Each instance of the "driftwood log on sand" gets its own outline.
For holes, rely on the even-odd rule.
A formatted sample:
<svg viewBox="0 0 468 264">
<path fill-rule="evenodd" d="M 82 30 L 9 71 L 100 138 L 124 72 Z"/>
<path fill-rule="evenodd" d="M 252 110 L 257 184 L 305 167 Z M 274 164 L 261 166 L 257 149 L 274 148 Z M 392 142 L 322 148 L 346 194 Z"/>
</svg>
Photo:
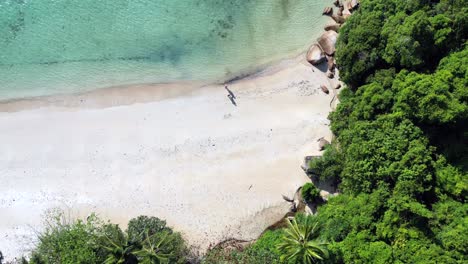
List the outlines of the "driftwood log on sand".
<svg viewBox="0 0 468 264">
<path fill-rule="evenodd" d="M 321 63 L 325 58 L 325 54 L 321 47 L 317 44 L 313 44 L 309 49 L 306 55 L 306 58 L 308 62 L 314 65 Z"/>
<path fill-rule="evenodd" d="M 328 78 L 333 79 L 334 77 L 334 72 L 330 71 L 327 73 L 327 76 Z"/>
<path fill-rule="evenodd" d="M 322 49 L 327 55 L 331 56 L 333 55 L 335 51 L 335 47 L 338 35 L 338 33 L 334 31 L 326 31 L 326 32 L 322 34 L 322 36 L 318 39 L 318 43 Z"/>
<path fill-rule="evenodd" d="M 335 87 L 335 89 L 340 89 L 341 88 L 341 84 L 339 82 Z"/>
<path fill-rule="evenodd" d="M 320 87 L 323 92 L 327 94 L 329 94 L 329 90 L 325 85 L 321 85 Z"/>
</svg>

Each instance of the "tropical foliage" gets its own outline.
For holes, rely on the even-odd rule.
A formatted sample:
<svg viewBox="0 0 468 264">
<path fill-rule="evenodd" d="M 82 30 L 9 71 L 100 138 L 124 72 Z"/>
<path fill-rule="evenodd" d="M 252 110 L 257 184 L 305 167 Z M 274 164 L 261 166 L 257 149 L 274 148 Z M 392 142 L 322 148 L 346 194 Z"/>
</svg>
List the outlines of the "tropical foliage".
<svg viewBox="0 0 468 264">
<path fill-rule="evenodd" d="M 203 257 L 202 264 L 225 264 L 229 263 L 246 264 L 261 264 L 268 263 L 275 264 L 279 263 L 280 253 L 276 247 L 280 242 L 283 236 L 284 232 L 281 228 L 276 230 L 268 230 L 254 243 L 243 249 L 236 249 L 216 248 L 209 250 L 207 254 Z"/>
<path fill-rule="evenodd" d="M 318 223 L 313 221 L 313 217 L 305 217 L 303 222 L 299 222 L 294 218 L 291 220 L 287 220 L 288 226 L 285 230 L 285 234 L 282 239 L 282 241 L 277 247 L 281 254 L 280 260 L 283 262 L 292 263 L 300 263 L 309 264 L 318 262 L 328 258 L 328 250 L 326 249 L 327 243 L 317 241 L 318 233 Z"/>
<path fill-rule="evenodd" d="M 320 194 L 320 190 L 313 184 L 311 183 L 307 183 L 302 187 L 301 191 L 301 195 L 303 199 L 304 199 L 306 203 L 311 203 L 319 201 L 320 197 L 321 198 Z"/>
<path fill-rule="evenodd" d="M 343 194 L 333 198 L 318 209 L 317 220 L 322 227 L 319 238 L 333 242 L 328 248 L 330 252 L 329 263 L 465 263 L 468 259 L 468 208 L 466 204 L 468 189 L 468 88 L 468 49 L 465 45 L 468 31 L 467 7 L 465 1 L 387 0 L 362 0 L 360 8 L 342 28 L 338 44 L 337 59 L 341 77 L 349 86 L 340 93 L 340 104 L 330 116 L 332 130 L 337 137 L 321 158 L 313 161 L 309 166 L 319 173 L 319 179 L 333 177 Z"/>
<path fill-rule="evenodd" d="M 74 221 L 66 220 L 61 212 L 47 217 L 47 229 L 39 235 L 39 242 L 30 259 L 30 263 L 41 264 L 54 263 L 103 263 L 110 264 L 155 263 L 185 263 L 188 252 L 186 245 L 180 234 L 167 227 L 165 222 L 155 217 L 142 216 L 130 220 L 128 229 L 125 233 L 118 225 L 103 222 L 93 215 L 88 217 L 86 221 L 78 220 Z"/>
</svg>

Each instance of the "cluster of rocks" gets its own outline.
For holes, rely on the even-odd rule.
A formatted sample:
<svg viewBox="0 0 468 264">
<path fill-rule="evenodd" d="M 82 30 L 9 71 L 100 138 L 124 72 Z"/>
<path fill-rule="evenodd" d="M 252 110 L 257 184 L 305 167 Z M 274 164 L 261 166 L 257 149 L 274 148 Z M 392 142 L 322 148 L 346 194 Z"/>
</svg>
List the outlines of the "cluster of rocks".
<svg viewBox="0 0 468 264">
<path fill-rule="evenodd" d="M 327 77 L 331 79 L 335 78 L 336 62 L 334 57 L 336 49 L 336 44 L 339 31 L 342 25 L 359 6 L 359 0 L 335 0 L 333 3 L 335 7 L 327 7 L 324 9 L 322 14 L 330 17 L 333 19 L 333 23 L 329 24 L 324 27 L 325 32 L 317 39 L 317 43 L 312 44 L 307 53 L 306 56 L 307 61 L 313 65 L 318 65 L 326 61 L 327 63 Z M 317 181 L 318 177 L 317 172 L 310 168 L 309 165 L 310 161 L 320 157 L 320 155 L 316 155 L 312 156 L 307 156 L 304 158 L 304 162 L 301 166 L 308 176 Z M 300 188 L 296 193 L 294 198 L 282 197 L 287 201 L 292 203 L 291 211 L 295 211 L 302 199 L 298 199 L 296 196 L 300 195 Z M 331 143 L 322 137 L 318 139 L 318 150 L 322 151 Z M 321 196 L 325 201 L 331 193 L 327 191 L 321 190 Z M 325 94 L 329 94 L 329 88 L 325 85 L 321 85 L 320 88 Z M 342 85 L 339 82 L 332 88 L 336 90 L 340 88 Z M 305 207 L 307 214 L 307 210 L 312 208 Z M 308 213 L 314 213 L 313 210 Z M 337 10 L 335 15 L 335 10 Z"/>
<path fill-rule="evenodd" d="M 329 24 L 324 27 L 325 31 L 317 41 L 309 49 L 306 56 L 307 61 L 313 65 L 317 65 L 327 60 L 327 75 L 330 79 L 334 78 L 335 74 L 336 62 L 334 57 L 339 30 L 341 26 L 349 17 L 353 11 L 359 7 L 359 0 L 348 0 L 344 2 L 341 0 L 335 0 L 333 5 L 338 9 L 337 14 L 334 14 L 334 7 L 326 7 L 323 11 L 323 15 L 330 16 L 334 21 L 333 23 Z"/>
</svg>

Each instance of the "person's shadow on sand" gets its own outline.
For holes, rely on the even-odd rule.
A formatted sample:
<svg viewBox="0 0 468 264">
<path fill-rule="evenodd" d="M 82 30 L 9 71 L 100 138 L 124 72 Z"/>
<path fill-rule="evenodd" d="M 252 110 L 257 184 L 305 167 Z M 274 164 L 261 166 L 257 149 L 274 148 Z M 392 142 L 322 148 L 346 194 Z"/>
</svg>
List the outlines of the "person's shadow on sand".
<svg viewBox="0 0 468 264">
<path fill-rule="evenodd" d="M 234 97 L 230 94 L 227 95 L 227 96 L 230 100 L 233 105 L 236 106 L 237 106 L 237 103 L 235 101 L 235 97 Z"/>
</svg>

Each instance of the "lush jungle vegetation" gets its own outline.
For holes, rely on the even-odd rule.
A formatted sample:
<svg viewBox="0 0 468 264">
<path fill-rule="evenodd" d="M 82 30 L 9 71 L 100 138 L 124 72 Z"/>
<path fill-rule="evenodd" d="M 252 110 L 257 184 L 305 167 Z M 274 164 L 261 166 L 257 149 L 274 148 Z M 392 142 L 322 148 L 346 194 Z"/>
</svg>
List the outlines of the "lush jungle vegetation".
<svg viewBox="0 0 468 264">
<path fill-rule="evenodd" d="M 359 9 L 349 20 L 340 32 L 337 55 L 341 78 L 349 87 L 340 94 L 340 104 L 330 116 L 332 129 L 337 138 L 328 148 L 322 159 L 311 164 L 325 178 L 333 177 L 337 182 L 342 195 L 332 199 L 318 210 L 317 220 L 321 225 L 320 239 L 329 241 L 330 258 L 327 263 L 466 263 L 468 259 L 468 207 L 466 203 L 468 190 L 468 48 L 465 43 L 468 32 L 468 6 L 465 1 L 391 0 L 363 0 Z"/>
<path fill-rule="evenodd" d="M 47 225 L 45 230 L 38 235 L 38 244 L 31 254 L 29 261 L 24 258 L 19 263 L 30 264 L 55 264 L 59 263 L 70 264 L 91 264 L 95 263 L 114 264 L 159 263 L 187 263 L 188 257 L 188 249 L 181 235 L 166 226 L 166 222 L 155 217 L 140 216 L 129 221 L 127 230 L 123 231 L 118 225 L 103 221 L 93 215 L 89 216 L 86 221 L 66 219 L 62 212 L 55 212 L 46 218 Z M 0 254 L 0 263 L 2 263 L 1 252 Z"/>
</svg>

